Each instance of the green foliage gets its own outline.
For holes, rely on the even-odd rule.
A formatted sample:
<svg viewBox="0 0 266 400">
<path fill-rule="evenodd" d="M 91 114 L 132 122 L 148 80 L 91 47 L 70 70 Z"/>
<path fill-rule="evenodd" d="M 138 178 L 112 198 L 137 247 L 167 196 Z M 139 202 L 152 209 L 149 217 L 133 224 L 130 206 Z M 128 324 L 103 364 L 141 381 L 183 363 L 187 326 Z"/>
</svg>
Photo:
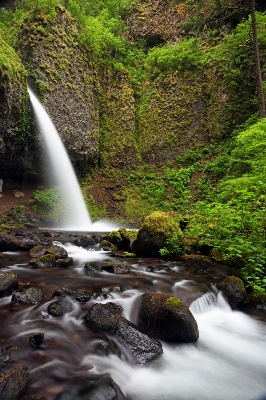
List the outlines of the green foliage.
<svg viewBox="0 0 266 400">
<path fill-rule="evenodd" d="M 165 246 L 164 247 L 160 249 L 160 253 L 162 256 L 167 257 L 175 256 L 184 254 L 184 252 L 183 248 L 180 243 L 180 235 L 178 236 L 174 235 L 170 238 L 167 238 L 165 242 Z"/>
<path fill-rule="evenodd" d="M 145 66 L 152 76 L 156 76 L 163 72 L 176 71 L 183 73 L 185 70 L 192 71 L 196 68 L 203 67 L 203 60 L 200 47 L 198 41 L 195 39 L 186 39 L 181 42 L 173 46 L 166 45 L 162 47 L 155 47 L 149 52 L 145 61 Z"/>
<path fill-rule="evenodd" d="M 87 209 L 88 209 L 92 220 L 96 220 L 106 216 L 106 208 L 107 208 L 106 204 L 102 204 L 100 208 L 99 206 L 92 195 L 87 193 L 88 187 L 82 187 L 81 190 L 82 188 L 83 197 L 85 201 Z"/>
<path fill-rule="evenodd" d="M 44 218 L 57 222 L 61 221 L 64 217 L 65 213 L 65 208 L 62 201 L 62 191 L 60 187 L 53 187 L 53 188 L 41 190 L 37 190 L 33 193 L 33 197 L 37 203 L 33 207 L 35 213 Z"/>
</svg>

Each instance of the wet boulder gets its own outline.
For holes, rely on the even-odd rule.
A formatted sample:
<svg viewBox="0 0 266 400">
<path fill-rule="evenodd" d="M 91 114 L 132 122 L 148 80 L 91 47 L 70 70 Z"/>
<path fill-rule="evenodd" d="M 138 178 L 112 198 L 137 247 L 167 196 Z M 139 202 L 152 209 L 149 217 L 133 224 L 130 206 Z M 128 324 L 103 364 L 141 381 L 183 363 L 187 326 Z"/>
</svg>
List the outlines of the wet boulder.
<svg viewBox="0 0 266 400">
<path fill-rule="evenodd" d="M 117 249 L 122 250 L 129 250 L 131 247 L 132 242 L 136 239 L 137 235 L 137 231 L 135 230 L 128 230 L 124 228 L 120 228 L 119 230 L 114 230 L 108 235 L 104 238 L 110 243 L 111 243 L 116 246 Z"/>
<path fill-rule="evenodd" d="M 41 242 L 39 238 L 38 237 L 34 235 L 24 236 L 17 236 L 13 235 L 15 236 L 1 236 L 1 248 L 4 247 L 4 249 L 0 251 L 28 251 Z"/>
<path fill-rule="evenodd" d="M 84 380 L 76 383 L 62 393 L 58 398 L 58 400 L 82 400 L 86 399 L 99 400 L 124 400 L 126 399 L 118 385 L 109 377 L 106 376 L 96 380 Z"/>
<path fill-rule="evenodd" d="M 218 285 L 218 289 L 222 291 L 223 294 L 226 298 L 228 302 L 232 309 L 233 309 L 243 304 L 247 296 L 243 281 L 239 278 L 234 276 L 229 276 L 222 280 L 222 282 Z"/>
<path fill-rule="evenodd" d="M 22 364 L 13 369 L 5 375 L 0 377 L 0 393 L 6 400 L 10 399 L 15 400 L 19 398 L 23 393 L 25 389 L 28 382 L 29 374 L 28 367 Z"/>
<path fill-rule="evenodd" d="M 104 264 L 101 269 L 103 271 L 115 274 L 125 274 L 129 273 L 130 270 L 128 266 L 126 265 L 119 265 L 113 262 L 109 262 L 105 264 Z"/>
<path fill-rule="evenodd" d="M 75 293 L 76 292 L 68 288 L 63 287 L 58 289 L 53 292 L 52 297 L 74 297 Z"/>
<path fill-rule="evenodd" d="M 198 342 L 199 334 L 197 323 L 191 312 L 185 304 L 179 299 L 177 297 L 160 293 L 146 293 L 141 296 L 137 325 L 142 332 L 168 342 L 183 343 Z"/>
<path fill-rule="evenodd" d="M 30 256 L 33 258 L 38 258 L 42 256 L 46 253 L 46 247 L 40 244 L 39 244 L 35 246 L 30 250 Z"/>
<path fill-rule="evenodd" d="M 89 302 L 92 298 L 92 294 L 88 292 L 83 292 L 81 293 L 77 296 L 75 300 L 79 302 L 80 303 L 85 303 Z"/>
<path fill-rule="evenodd" d="M 43 293 L 42 290 L 32 287 L 31 287 L 27 289 L 20 289 L 17 291 L 13 293 L 11 300 L 12 305 L 17 306 L 15 305 L 30 304 L 36 304 L 41 301 L 43 297 Z"/>
<path fill-rule="evenodd" d="M 44 334 L 45 333 L 39 332 L 32 334 L 29 337 L 29 342 L 32 347 L 39 347 L 43 344 Z"/>
<path fill-rule="evenodd" d="M 133 252 L 140 256 L 160 256 L 160 250 L 165 246 L 166 240 L 175 237 L 177 249 L 180 245 L 181 247 L 182 233 L 178 217 L 174 212 L 163 212 L 155 211 L 146 217 L 142 225 L 137 234 L 136 240 L 132 244 L 132 248 Z"/>
<path fill-rule="evenodd" d="M 248 311 L 255 312 L 253 311 L 258 311 L 266 314 L 266 293 L 264 292 L 257 292 L 255 291 L 248 294 L 245 303 L 245 309 Z"/>
<path fill-rule="evenodd" d="M 47 248 L 46 251 L 47 254 L 52 254 L 55 258 L 56 259 L 66 259 L 68 257 L 68 253 L 67 252 L 62 246 L 54 245 L 52 246 Z"/>
<path fill-rule="evenodd" d="M 85 324 L 95 331 L 102 331 L 114 335 L 119 342 L 130 352 L 132 358 L 131 361 L 141 364 L 146 364 L 159 356 L 162 352 L 162 347 L 160 342 L 139 331 L 137 327 L 117 312 L 114 307 L 107 304 L 96 303 L 87 313 L 84 317 Z"/>
<path fill-rule="evenodd" d="M 93 236 L 88 235 L 84 235 L 82 236 L 81 236 L 76 239 L 75 238 L 74 244 L 77 246 L 87 248 L 89 246 L 94 245 L 98 243 L 99 243 L 97 238 L 94 234 Z"/>
<path fill-rule="evenodd" d="M 117 357 L 121 357 L 121 352 L 117 345 L 114 341 L 107 337 L 103 338 L 95 339 L 91 344 L 89 348 L 90 353 L 95 354 L 102 356 L 108 356 L 112 354 L 119 356 Z"/>
<path fill-rule="evenodd" d="M 102 239 L 100 243 L 100 247 L 105 251 L 114 251 L 118 250 L 117 247 L 117 246 L 105 239 Z"/>
<path fill-rule="evenodd" d="M 18 289 L 18 280 L 17 273 L 13 272 L 1 272 L 0 275 L 0 297 L 3 297 L 11 295 L 14 291 Z"/>
<path fill-rule="evenodd" d="M 73 258 L 71 257 L 66 257 L 68 258 L 61 259 L 57 259 L 56 262 L 56 266 L 64 268 L 67 268 L 73 265 Z"/>
<path fill-rule="evenodd" d="M 56 317 L 58 316 L 62 316 L 64 315 L 64 311 L 62 305 L 63 304 L 59 301 L 56 301 L 49 304 L 47 310 L 48 314 Z"/>
<path fill-rule="evenodd" d="M 84 268 L 88 274 L 93 274 L 99 272 L 98 270 L 94 268 L 92 263 L 88 262 L 84 265 Z"/>
<path fill-rule="evenodd" d="M 35 268 L 45 268 L 52 267 L 56 266 L 56 259 L 54 255 L 50 254 L 46 254 L 44 255 L 39 257 L 30 264 Z"/>
</svg>

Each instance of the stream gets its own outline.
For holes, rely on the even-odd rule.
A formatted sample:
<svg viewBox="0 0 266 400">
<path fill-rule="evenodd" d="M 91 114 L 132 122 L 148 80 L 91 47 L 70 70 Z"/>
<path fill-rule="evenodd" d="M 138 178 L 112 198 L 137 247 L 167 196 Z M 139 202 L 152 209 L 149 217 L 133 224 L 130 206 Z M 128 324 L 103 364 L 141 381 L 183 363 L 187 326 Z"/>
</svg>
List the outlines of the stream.
<svg viewBox="0 0 266 400">
<path fill-rule="evenodd" d="M 102 250 L 97 246 L 87 249 L 73 245 L 75 236 L 71 235 L 57 239 L 54 243 L 63 246 L 74 260 L 74 266 L 67 268 L 56 267 L 35 269 L 28 264 L 29 254 L 24 252 L 0 253 L 0 265 L 2 271 L 16 271 L 22 284 L 38 288 L 44 292 L 44 299 L 35 306 L 22 306 L 10 307 L 11 296 L 0 299 L 0 309 L 1 331 L 0 344 L 3 351 L 0 363 L 2 375 L 21 363 L 27 364 L 30 372 L 29 385 L 27 394 L 35 399 L 56 400 L 73 400 L 77 397 L 71 395 L 72 388 L 79 382 L 90 379 L 97 379 L 106 374 L 112 377 L 127 399 L 142 400 L 253 400 L 266 390 L 266 324 L 240 311 L 232 311 L 221 293 L 216 293 L 213 285 L 223 277 L 217 276 L 207 276 L 190 270 L 181 262 L 147 258 L 120 258 Z M 199 326 L 199 341 L 195 344 L 171 344 L 163 342 L 163 354 L 156 360 L 145 366 L 131 364 L 125 350 L 115 342 L 115 351 L 99 351 L 101 340 L 106 338 L 106 334 L 96 334 L 84 324 L 82 318 L 94 303 L 111 301 L 123 307 L 123 316 L 136 324 L 138 297 L 145 292 L 160 292 L 177 296 L 189 307 Z M 64 298 L 68 311 L 64 316 L 53 317 L 46 314 L 48 305 L 56 299 L 51 296 L 56 290 L 63 287 L 76 291 L 73 298 Z M 123 275 L 117 275 L 101 271 L 101 265 L 109 260 L 130 266 L 130 272 Z M 37 332 L 44 332 L 44 343 L 39 349 L 29 345 L 29 336 Z M 93 293 L 93 299 L 86 303 L 79 303 L 75 297 L 84 291 Z M 90 275 L 83 266 L 88 262 L 96 270 Z"/>
</svg>

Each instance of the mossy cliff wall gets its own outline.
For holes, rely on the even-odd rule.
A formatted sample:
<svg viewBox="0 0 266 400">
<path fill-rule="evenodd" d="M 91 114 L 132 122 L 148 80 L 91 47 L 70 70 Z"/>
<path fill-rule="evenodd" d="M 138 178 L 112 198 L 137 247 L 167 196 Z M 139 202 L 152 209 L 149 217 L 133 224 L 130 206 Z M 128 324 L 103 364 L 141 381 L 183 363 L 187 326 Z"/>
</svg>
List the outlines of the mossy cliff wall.
<svg viewBox="0 0 266 400">
<path fill-rule="evenodd" d="M 30 15 L 22 24 L 18 40 L 18 46 L 22 61 L 26 65 L 29 75 L 28 80 L 39 96 L 56 127 L 69 153 L 77 172 L 81 175 L 85 173 L 98 162 L 99 152 L 99 110 L 97 88 L 97 74 L 89 53 L 79 45 L 77 36 L 78 32 L 74 20 L 70 18 L 65 9 L 57 7 L 54 19 L 37 10 L 34 16 Z"/>
<path fill-rule="evenodd" d="M 25 83 L 26 81 L 26 72 L 19 58 L 13 49 L 0 37 L 0 156 L 1 174 L 0 178 L 4 179 L 10 177 L 12 172 L 12 177 L 21 176 L 21 168 L 25 163 L 27 157 L 26 163 L 29 168 L 32 161 L 31 153 L 29 124 L 28 115 L 28 103 Z"/>
<path fill-rule="evenodd" d="M 127 24 L 129 27 L 128 35 L 134 40 L 143 39 L 147 41 L 148 45 L 153 46 L 168 41 L 174 41 L 178 39 L 182 33 L 183 29 L 181 22 L 184 23 L 188 17 L 188 9 L 185 1 L 176 2 L 171 0 L 149 0 L 145 1 L 135 1 L 132 6 L 127 16 Z"/>
<path fill-rule="evenodd" d="M 118 71 L 111 67 L 101 68 L 99 84 L 100 86 L 99 94 L 100 108 L 100 166 L 103 167 L 111 166 L 115 167 L 134 166 L 139 163 L 139 156 L 136 148 L 135 125 L 135 105 L 134 94 L 128 74 L 126 70 Z"/>
</svg>

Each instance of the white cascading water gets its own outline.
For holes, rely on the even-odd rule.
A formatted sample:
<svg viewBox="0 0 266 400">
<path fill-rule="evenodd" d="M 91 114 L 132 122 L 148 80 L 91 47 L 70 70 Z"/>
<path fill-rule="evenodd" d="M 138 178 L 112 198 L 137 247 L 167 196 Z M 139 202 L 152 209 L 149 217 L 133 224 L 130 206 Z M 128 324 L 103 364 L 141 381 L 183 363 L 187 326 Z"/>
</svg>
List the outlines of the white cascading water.
<svg viewBox="0 0 266 400">
<path fill-rule="evenodd" d="M 74 231 L 110 231 L 117 228 L 116 224 L 106 221 L 98 221 L 92 224 L 90 216 L 83 198 L 83 196 L 70 160 L 66 151 L 63 143 L 52 121 L 42 105 L 34 94 L 31 89 L 28 88 L 30 99 L 40 132 L 44 140 L 47 154 L 51 163 L 52 171 L 56 185 L 62 189 L 64 198 L 63 202 L 66 212 L 66 218 L 56 228 L 61 230 Z"/>
<path fill-rule="evenodd" d="M 62 223 L 62 226 L 58 226 L 59 229 L 63 229 L 73 231 L 77 230 L 82 231 L 88 231 L 91 224 L 91 220 L 88 212 L 73 168 L 63 143 L 53 123 L 42 105 L 32 91 L 28 88 L 31 102 L 40 132 L 44 140 L 48 157 L 49 157 L 55 178 L 56 185 L 62 188 L 64 196 L 64 204 L 66 208 L 66 221 Z"/>
</svg>

